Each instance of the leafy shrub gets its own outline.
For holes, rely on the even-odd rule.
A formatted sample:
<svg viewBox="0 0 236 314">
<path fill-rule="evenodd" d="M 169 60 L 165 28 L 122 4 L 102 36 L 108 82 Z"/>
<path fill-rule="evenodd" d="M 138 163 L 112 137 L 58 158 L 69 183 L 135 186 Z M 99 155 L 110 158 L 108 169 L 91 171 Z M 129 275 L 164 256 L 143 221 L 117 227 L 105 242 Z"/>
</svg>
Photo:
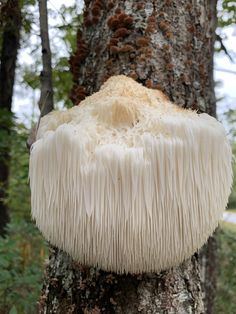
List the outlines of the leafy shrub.
<svg viewBox="0 0 236 314">
<path fill-rule="evenodd" d="M 215 309 L 214 313 L 219 314 L 229 314 L 236 313 L 236 293 L 235 295 L 236 287 L 236 225 L 224 222 L 220 231 L 217 238 L 218 242 L 218 268 L 217 287 L 216 296 Z"/>
<path fill-rule="evenodd" d="M 15 314 L 29 314 L 36 313 L 36 303 L 39 297 L 42 283 L 43 266 L 45 259 L 47 256 L 47 248 L 40 234 L 33 224 L 24 222 L 21 223 L 8 225 L 8 234 L 6 238 L 0 238 L 0 314 Z"/>
</svg>

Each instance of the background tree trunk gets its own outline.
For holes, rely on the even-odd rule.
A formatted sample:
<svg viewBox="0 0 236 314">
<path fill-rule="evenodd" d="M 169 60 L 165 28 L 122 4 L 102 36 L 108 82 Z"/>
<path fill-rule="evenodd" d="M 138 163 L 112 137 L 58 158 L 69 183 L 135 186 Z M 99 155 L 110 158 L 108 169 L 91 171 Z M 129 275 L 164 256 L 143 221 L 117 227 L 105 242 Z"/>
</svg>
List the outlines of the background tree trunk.
<svg viewBox="0 0 236 314">
<path fill-rule="evenodd" d="M 189 108 L 215 115 L 215 100 L 213 84 L 213 54 L 216 20 L 216 2 L 212 0 L 203 1 L 173 0 L 150 0 L 144 1 L 120 0 L 107 1 L 99 0 L 85 1 L 84 24 L 77 37 L 78 48 L 75 54 L 71 59 L 71 65 L 74 81 L 74 86 L 71 97 L 76 105 L 85 97 L 98 90 L 102 84 L 109 76 L 122 73 L 131 77 L 149 87 L 162 89 L 174 102 L 183 107 Z M 177 268 L 157 274 L 129 275 L 120 275 L 105 272 L 78 264 L 62 251 L 52 248 L 46 272 L 42 295 L 39 304 L 39 313 L 165 313 L 212 313 L 213 293 L 210 300 L 203 305 L 205 284 L 201 280 L 201 274 L 205 280 L 210 280 L 208 287 L 214 288 L 214 276 L 209 278 L 207 270 L 209 263 L 205 253 L 200 267 L 199 257 L 197 253 Z"/>
<path fill-rule="evenodd" d="M 39 0 L 39 4 L 40 26 L 40 34 L 42 45 L 42 57 L 43 69 L 40 76 L 41 82 L 41 93 L 39 103 L 40 115 L 41 117 L 53 110 L 53 96 L 52 77 L 51 54 L 49 38 L 48 29 L 48 21 L 47 4 L 47 0 Z"/>
<path fill-rule="evenodd" d="M 54 107 L 53 100 L 53 89 L 52 76 L 51 53 L 49 36 L 48 21 L 48 17 L 47 0 L 38 0 L 39 9 L 40 31 L 41 42 L 42 48 L 42 62 L 43 68 L 40 74 L 41 90 L 40 98 L 38 104 L 40 111 L 40 115 L 38 123 L 32 127 L 28 138 L 26 144 L 29 150 L 36 139 L 37 130 L 40 122 L 40 118 L 52 111 Z"/>
<path fill-rule="evenodd" d="M 10 148 L 9 137 L 12 125 L 12 116 L 11 109 L 13 92 L 15 73 L 18 48 L 19 48 L 21 20 L 21 14 L 19 0 L 10 0 L 1 6 L 0 11 L 1 16 L 0 19 L 0 33 L 1 38 L 0 43 L 1 43 L 0 52 L 0 103 L 0 139 L 2 151 L 0 157 L 0 235 L 4 235 L 6 225 L 9 221 L 9 215 L 7 205 L 5 202 L 6 192 L 8 185 L 9 168 Z M 3 119 L 4 113 L 7 118 Z"/>
</svg>

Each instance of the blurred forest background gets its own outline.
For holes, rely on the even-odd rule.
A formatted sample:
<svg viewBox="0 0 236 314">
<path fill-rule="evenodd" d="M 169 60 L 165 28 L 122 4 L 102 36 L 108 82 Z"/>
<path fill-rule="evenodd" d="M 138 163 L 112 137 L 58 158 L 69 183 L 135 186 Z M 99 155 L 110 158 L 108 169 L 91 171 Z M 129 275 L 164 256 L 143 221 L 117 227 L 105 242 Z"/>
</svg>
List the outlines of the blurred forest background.
<svg viewBox="0 0 236 314">
<path fill-rule="evenodd" d="M 8 107 L 4 106 L 1 102 L 5 82 L 1 81 L 2 77 L 0 73 L 0 208 L 7 208 L 10 217 L 1 218 L 8 220 L 7 227 L 1 230 L 0 245 L 0 314 L 35 313 L 42 283 L 43 270 L 47 261 L 47 245 L 32 221 L 30 215 L 30 194 L 28 180 L 28 169 L 29 153 L 26 147 L 26 142 L 31 129 L 38 119 L 39 113 L 37 106 L 40 93 L 41 47 L 39 32 L 39 17 L 37 4 L 35 0 L 0 1 L 0 44 L 1 68 L 4 61 L 4 41 L 11 32 L 19 32 L 14 38 L 19 41 L 15 49 L 18 56 L 15 71 L 13 101 L 8 101 Z M 52 54 L 54 93 L 54 98 L 57 108 L 61 109 L 72 106 L 69 96 L 72 85 L 72 80 L 68 61 L 75 48 L 77 31 L 83 18 L 81 13 L 83 4 L 79 1 L 70 1 L 65 5 L 52 0 L 48 2 L 49 8 L 49 16 L 50 38 Z M 215 313 L 236 313 L 236 225 L 224 221 L 218 237 L 219 275 Z M 235 24 L 236 20 L 236 6 L 235 1 L 226 0 L 218 2 L 218 25 L 215 55 L 226 55 L 232 65 L 236 60 L 236 52 L 225 44 L 230 30 L 236 36 Z M 236 100 L 220 94 L 219 89 L 222 83 L 218 78 L 218 73 L 216 83 L 216 93 L 219 106 L 218 119 L 223 122 L 231 141 L 235 157 L 236 155 L 236 111 L 235 106 Z M 236 178 L 234 183 L 228 206 L 228 210 L 236 213 Z M 20 17 L 15 20 L 16 25 L 12 28 L 12 15 L 16 16 Z M 231 80 L 236 79 L 236 72 L 231 71 Z M 236 163 L 233 163 L 234 172 L 236 175 Z M 6 2 L 11 3 L 9 8 Z"/>
</svg>

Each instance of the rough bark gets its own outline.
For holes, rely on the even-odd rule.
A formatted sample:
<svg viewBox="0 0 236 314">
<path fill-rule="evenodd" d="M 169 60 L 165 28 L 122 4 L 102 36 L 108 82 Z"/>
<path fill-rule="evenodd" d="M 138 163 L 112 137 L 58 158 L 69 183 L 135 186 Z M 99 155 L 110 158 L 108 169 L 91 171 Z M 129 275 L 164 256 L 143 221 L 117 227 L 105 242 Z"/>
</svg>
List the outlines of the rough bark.
<svg viewBox="0 0 236 314">
<path fill-rule="evenodd" d="M 137 1 L 127 0 L 117 0 L 111 1 L 93 0 L 85 1 L 84 24 L 82 30 L 78 32 L 78 49 L 71 59 L 71 66 L 74 79 L 74 86 L 71 96 L 75 104 L 79 103 L 84 97 L 98 90 L 103 82 L 111 75 L 123 73 L 134 78 L 138 81 L 149 87 L 161 89 L 178 105 L 215 115 L 215 101 L 212 72 L 213 64 L 213 50 L 216 18 L 215 9 L 216 1 L 160 0 Z M 46 272 L 42 295 L 39 304 L 39 313 L 182 313 L 212 313 L 211 304 L 206 302 L 205 309 L 203 304 L 205 284 L 201 282 L 201 272 L 206 280 L 215 280 L 206 276 L 207 272 L 208 261 L 202 259 L 202 273 L 198 253 L 178 267 L 158 274 L 128 275 L 120 275 L 104 272 L 98 269 L 86 267 L 77 263 L 62 251 L 56 249 L 52 249 Z"/>
<path fill-rule="evenodd" d="M 203 295 L 204 309 L 205 309 L 204 313 L 207 314 L 215 313 L 214 309 L 214 305 L 216 289 L 216 282 L 218 265 L 217 260 L 217 243 L 216 239 L 217 235 L 217 230 L 212 238 L 210 237 L 207 244 L 201 250 L 199 255 L 200 271 L 201 280 L 201 284 Z"/>
<path fill-rule="evenodd" d="M 40 34 L 42 45 L 42 55 L 43 69 L 40 76 L 41 82 L 41 94 L 39 102 L 39 106 L 41 114 L 41 117 L 53 110 L 53 98 L 52 77 L 51 54 L 49 39 L 48 28 L 48 23 L 47 4 L 47 0 L 39 0 L 40 27 Z"/>
<path fill-rule="evenodd" d="M 181 106 L 202 111 L 215 115 L 215 102 L 212 73 L 213 63 L 213 52 L 215 21 L 215 1 L 181 1 L 157 0 L 141 2 L 122 0 L 124 1 L 111 1 L 107 3 L 114 8 L 106 8 L 103 1 L 87 1 L 85 16 L 84 27 L 78 34 L 78 51 L 71 61 L 75 84 L 72 94 L 72 98 L 76 104 L 87 95 L 97 91 L 101 85 L 109 76 L 121 73 L 132 77 L 147 86 L 161 89 L 176 103 Z M 126 13 L 127 17 L 120 14 Z"/>
<path fill-rule="evenodd" d="M 6 192 L 8 186 L 9 168 L 10 148 L 9 137 L 12 125 L 11 120 L 12 119 L 11 110 L 15 73 L 17 56 L 18 48 L 19 48 L 20 34 L 21 18 L 20 5 L 18 0 L 10 0 L 2 5 L 0 10 L 1 16 L 0 22 L 1 30 L 1 46 L 0 50 L 1 54 L 0 58 L 1 62 L 0 67 L 0 105 L 1 115 L 5 114 L 7 118 L 1 121 L 0 130 L 1 142 L 3 146 L 0 158 L 0 235 L 4 235 L 6 226 L 9 221 L 9 215 L 7 205 L 5 202 Z"/>
</svg>

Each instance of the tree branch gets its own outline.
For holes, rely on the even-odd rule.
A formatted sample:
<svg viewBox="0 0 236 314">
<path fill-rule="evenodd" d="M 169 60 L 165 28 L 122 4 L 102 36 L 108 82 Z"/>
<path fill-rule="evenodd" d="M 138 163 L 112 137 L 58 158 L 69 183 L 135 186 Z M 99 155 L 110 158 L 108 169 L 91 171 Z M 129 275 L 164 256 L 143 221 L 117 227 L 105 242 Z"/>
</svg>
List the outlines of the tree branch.
<svg viewBox="0 0 236 314">
<path fill-rule="evenodd" d="M 227 55 L 231 62 L 234 62 L 233 58 L 232 58 L 224 44 L 222 39 L 220 35 L 216 34 L 216 42 L 217 40 L 220 44 L 220 49 Z"/>
<path fill-rule="evenodd" d="M 227 69 L 219 68 L 214 68 L 215 71 L 223 72 L 232 74 L 236 75 L 236 71 L 231 70 Z"/>
</svg>

